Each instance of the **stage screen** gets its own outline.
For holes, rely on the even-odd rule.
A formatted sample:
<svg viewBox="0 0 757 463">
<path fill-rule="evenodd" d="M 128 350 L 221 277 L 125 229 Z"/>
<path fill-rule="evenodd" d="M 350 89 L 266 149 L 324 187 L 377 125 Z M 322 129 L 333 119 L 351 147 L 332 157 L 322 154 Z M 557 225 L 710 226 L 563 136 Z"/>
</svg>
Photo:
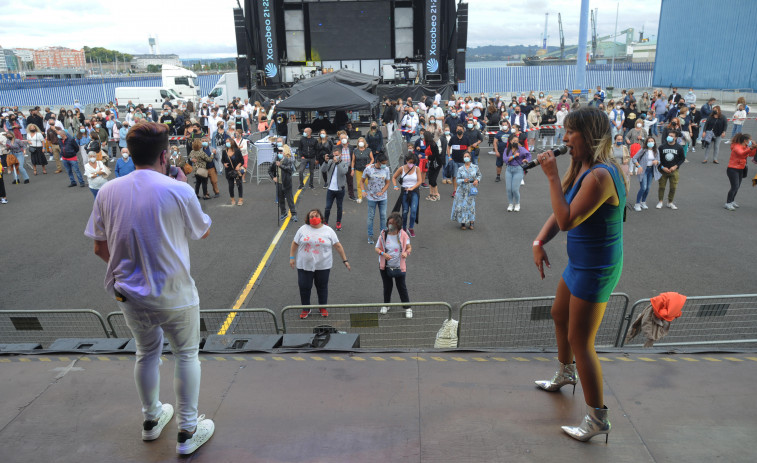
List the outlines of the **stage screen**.
<svg viewBox="0 0 757 463">
<path fill-rule="evenodd" d="M 377 1 L 375 2 L 336 2 L 308 3 L 311 46 L 311 61 L 335 60 L 393 59 L 391 51 L 391 24 L 390 1 Z"/>
</svg>

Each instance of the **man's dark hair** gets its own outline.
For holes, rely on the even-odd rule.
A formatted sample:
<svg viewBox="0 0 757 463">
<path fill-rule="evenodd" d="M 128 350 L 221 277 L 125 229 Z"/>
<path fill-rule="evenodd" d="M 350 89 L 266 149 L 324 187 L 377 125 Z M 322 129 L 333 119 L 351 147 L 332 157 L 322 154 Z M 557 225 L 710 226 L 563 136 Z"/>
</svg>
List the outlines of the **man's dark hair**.
<svg viewBox="0 0 757 463">
<path fill-rule="evenodd" d="M 127 146 L 135 166 L 149 166 L 155 164 L 161 153 L 168 150 L 168 129 L 166 125 L 152 122 L 148 122 L 135 125 L 130 129 L 126 138 Z"/>
</svg>

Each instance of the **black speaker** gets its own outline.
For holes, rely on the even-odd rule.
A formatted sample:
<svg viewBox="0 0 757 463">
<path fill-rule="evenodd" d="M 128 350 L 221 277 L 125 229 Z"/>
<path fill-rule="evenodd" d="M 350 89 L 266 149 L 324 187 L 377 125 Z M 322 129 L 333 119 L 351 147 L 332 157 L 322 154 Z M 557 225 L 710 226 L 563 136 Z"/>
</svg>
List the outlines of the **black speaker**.
<svg viewBox="0 0 757 463">
<path fill-rule="evenodd" d="M 246 57 L 238 57 L 236 61 L 237 62 L 237 66 L 238 82 L 239 88 L 243 88 L 250 89 L 250 72 L 249 59 Z"/>
<path fill-rule="evenodd" d="M 458 5 L 457 18 L 457 50 L 465 50 L 467 47 L 467 40 L 468 18 L 468 3 L 461 3 Z"/>
<path fill-rule="evenodd" d="M 456 52 L 455 67 L 456 78 L 457 82 L 464 82 L 466 78 L 465 60 L 466 54 L 464 50 Z"/>
<path fill-rule="evenodd" d="M 234 8 L 233 10 L 235 31 L 236 39 L 237 55 L 248 55 L 248 51 L 247 36 L 245 28 L 245 19 L 243 10 L 239 8 Z"/>
</svg>

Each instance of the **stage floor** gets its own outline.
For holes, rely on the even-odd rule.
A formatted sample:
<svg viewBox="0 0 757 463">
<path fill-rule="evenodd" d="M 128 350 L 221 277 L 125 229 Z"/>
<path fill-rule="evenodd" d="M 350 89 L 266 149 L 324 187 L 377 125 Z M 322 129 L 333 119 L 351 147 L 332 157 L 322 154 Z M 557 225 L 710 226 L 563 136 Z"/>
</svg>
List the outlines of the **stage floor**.
<svg viewBox="0 0 757 463">
<path fill-rule="evenodd" d="M 585 410 L 580 381 L 573 396 L 570 386 L 554 394 L 535 389 L 533 379 L 549 379 L 556 367 L 555 353 L 474 352 L 460 353 L 312 353 L 203 355 L 200 412 L 216 421 L 216 435 L 191 457 L 196 462 L 503 462 L 586 461 L 609 462 L 753 462 L 757 451 L 757 404 L 750 386 L 757 383 L 757 353 L 664 354 L 647 351 L 600 353 L 604 370 L 605 398 L 613 428 L 607 445 L 600 436 L 586 444 L 574 441 L 561 431 L 560 425 L 578 425 Z M 42 355 L 36 356 L 0 357 L 0 377 L 3 399 L 0 405 L 1 462 L 154 462 L 175 460 L 175 417 L 157 441 L 145 443 L 140 440 L 142 416 L 132 377 L 133 356 Z M 162 400 L 174 404 L 172 381 L 173 358 L 168 354 L 162 367 Z"/>
</svg>

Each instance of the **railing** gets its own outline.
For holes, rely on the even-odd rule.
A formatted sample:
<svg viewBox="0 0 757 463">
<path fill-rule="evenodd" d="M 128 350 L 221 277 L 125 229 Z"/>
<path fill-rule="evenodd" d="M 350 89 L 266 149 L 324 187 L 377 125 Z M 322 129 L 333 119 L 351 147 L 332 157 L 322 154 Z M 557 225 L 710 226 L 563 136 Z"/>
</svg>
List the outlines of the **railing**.
<svg viewBox="0 0 757 463">
<path fill-rule="evenodd" d="M 667 335 L 653 345 L 658 347 L 671 346 L 744 346 L 757 344 L 757 293 L 747 295 L 731 295 L 688 297 L 684 306 L 680 317 L 671 322 L 670 329 Z M 646 339 L 642 331 L 630 342 L 626 343 L 625 338 L 631 325 L 640 312 L 651 302 L 648 298 L 635 302 L 630 311 L 627 325 L 619 346 L 641 346 Z"/>
<path fill-rule="evenodd" d="M 102 316 L 93 310 L 66 310 L 14 311 L 0 311 L 0 343 L 18 343 L 33 342 L 42 344 L 42 348 L 47 348 L 51 343 L 60 338 L 108 338 L 109 334 Z"/>
<path fill-rule="evenodd" d="M 452 310 L 450 305 L 444 302 L 413 302 L 415 303 L 367 304 L 342 304 L 318 306 L 288 306 L 281 310 L 282 325 L 286 334 L 301 333 L 313 333 L 313 328 L 323 325 L 328 325 L 340 331 L 359 334 L 361 348 L 433 348 L 436 335 L 444 321 L 452 318 Z M 299 318 L 302 310 L 311 310 L 310 315 L 304 319 Z M 326 309 L 329 313 L 328 317 L 322 317 L 318 311 L 321 307 Z M 408 307 L 412 312 L 412 318 L 405 318 Z M 382 306 L 389 309 L 386 314 L 379 313 Z"/>
<path fill-rule="evenodd" d="M 202 339 L 212 334 L 279 334 L 279 328 L 275 313 L 267 309 L 255 309 L 242 309 L 231 311 L 227 309 L 209 310 L 200 310 L 200 330 Z M 132 334 L 126 323 L 123 313 L 119 311 L 110 313 L 106 316 L 111 336 L 116 337 L 131 338 Z"/>
<path fill-rule="evenodd" d="M 489 348 L 546 347 L 554 348 L 556 344 L 554 326 L 550 310 L 555 297 L 542 297 L 540 298 L 519 298 L 464 302 L 460 308 L 460 322 L 458 326 L 458 348 Z M 626 294 L 617 293 L 610 296 L 595 342 L 596 347 L 618 347 L 624 326 L 629 299 Z"/>
</svg>

